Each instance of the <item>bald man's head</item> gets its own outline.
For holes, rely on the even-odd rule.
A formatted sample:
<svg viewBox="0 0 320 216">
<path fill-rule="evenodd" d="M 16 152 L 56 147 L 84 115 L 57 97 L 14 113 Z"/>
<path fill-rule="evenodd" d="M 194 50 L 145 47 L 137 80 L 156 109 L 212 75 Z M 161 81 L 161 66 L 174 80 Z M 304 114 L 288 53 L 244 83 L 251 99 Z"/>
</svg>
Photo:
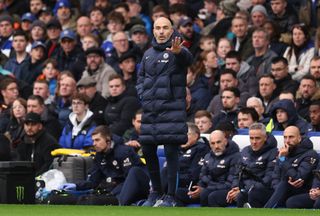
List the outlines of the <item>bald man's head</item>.
<svg viewBox="0 0 320 216">
<path fill-rule="evenodd" d="M 284 138 L 284 144 L 288 146 L 289 148 L 289 150 L 297 146 L 301 141 L 301 137 L 299 128 L 295 126 L 290 126 L 285 129 L 283 134 Z"/>
<path fill-rule="evenodd" d="M 213 153 L 217 156 L 219 156 L 223 154 L 226 148 L 228 142 L 223 132 L 219 130 L 214 130 L 210 135 L 210 146 Z"/>
<path fill-rule="evenodd" d="M 157 43 L 162 44 L 167 42 L 170 38 L 173 33 L 174 30 L 172 25 L 169 19 L 165 17 L 159 17 L 154 23 L 153 30 L 154 36 L 156 40 Z"/>
</svg>

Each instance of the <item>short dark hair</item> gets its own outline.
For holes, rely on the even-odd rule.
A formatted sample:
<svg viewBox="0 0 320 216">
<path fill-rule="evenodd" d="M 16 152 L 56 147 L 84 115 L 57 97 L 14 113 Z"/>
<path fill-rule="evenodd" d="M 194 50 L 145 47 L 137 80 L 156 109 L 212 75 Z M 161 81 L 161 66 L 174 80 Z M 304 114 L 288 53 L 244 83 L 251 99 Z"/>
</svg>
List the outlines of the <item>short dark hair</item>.
<svg viewBox="0 0 320 216">
<path fill-rule="evenodd" d="M 238 62 L 241 62 L 242 60 L 241 55 L 238 51 L 232 50 L 230 51 L 226 54 L 226 58 L 233 58 L 237 59 Z"/>
<path fill-rule="evenodd" d="M 98 126 L 93 130 L 92 135 L 96 135 L 99 134 L 105 139 L 109 138 L 110 137 L 111 139 L 111 132 L 108 126 L 103 125 L 99 125 L 101 126 Z"/>
<path fill-rule="evenodd" d="M 153 7 L 152 10 L 152 15 L 156 13 L 163 12 L 166 14 L 168 14 L 168 12 L 164 6 L 162 5 L 157 5 Z"/>
<path fill-rule="evenodd" d="M 24 37 L 26 41 L 29 41 L 29 37 L 28 37 L 27 33 L 21 30 L 18 30 L 13 33 L 13 38 L 14 38 L 18 36 L 20 36 Z"/>
<path fill-rule="evenodd" d="M 234 87 L 228 87 L 222 91 L 222 93 L 226 91 L 230 91 L 233 92 L 234 96 L 236 97 L 240 97 L 240 90 L 238 88 Z"/>
<path fill-rule="evenodd" d="M 248 107 L 244 107 L 240 109 L 239 113 L 246 114 L 250 115 L 253 121 L 256 122 L 259 120 L 259 116 L 256 110 L 254 109 L 256 108 Z"/>
<path fill-rule="evenodd" d="M 186 5 L 178 3 L 174 4 L 172 4 L 169 9 L 169 14 L 180 13 L 184 15 L 187 15 L 187 10 Z"/>
<path fill-rule="evenodd" d="M 188 130 L 189 128 L 192 132 L 197 134 L 198 136 L 199 137 L 200 137 L 200 133 L 201 135 L 200 130 L 195 124 L 196 123 L 191 122 L 187 122 Z"/>
<path fill-rule="evenodd" d="M 320 100 L 316 100 L 312 101 L 313 102 L 309 105 L 311 106 L 312 105 L 320 106 Z"/>
<path fill-rule="evenodd" d="M 259 76 L 259 81 L 263 78 L 268 78 L 272 79 L 275 84 L 275 79 L 273 75 L 271 74 L 261 74 L 263 75 Z"/>
<path fill-rule="evenodd" d="M 276 56 L 278 57 L 274 57 L 271 62 L 272 64 L 276 64 L 280 62 L 281 62 L 287 66 L 288 66 L 288 60 L 285 58 L 281 56 Z"/>
<path fill-rule="evenodd" d="M 44 104 L 44 100 L 41 96 L 37 95 L 30 95 L 28 98 L 28 100 L 36 100 L 42 107 Z"/>
<path fill-rule="evenodd" d="M 89 104 L 90 102 L 90 101 L 89 97 L 85 94 L 76 92 L 75 95 L 74 93 L 71 99 L 74 100 L 80 100 L 84 102 L 85 104 Z"/>
<path fill-rule="evenodd" d="M 114 8 L 114 10 L 118 9 L 119 8 L 124 8 L 128 13 L 130 10 L 130 9 L 127 3 L 123 2 L 116 4 Z"/>
<path fill-rule="evenodd" d="M 225 69 L 221 72 L 220 77 L 220 79 L 222 75 L 228 74 L 232 75 L 233 78 L 237 79 L 237 74 L 234 70 L 230 69 Z"/>
<path fill-rule="evenodd" d="M 313 81 L 315 85 L 317 85 L 317 81 L 315 77 L 309 74 L 308 74 L 304 76 L 303 76 L 300 82 L 300 84 L 303 79 L 304 81 L 304 79 Z"/>
<path fill-rule="evenodd" d="M 211 119 L 212 117 L 210 113 L 211 112 L 209 112 L 206 110 L 199 110 L 195 113 L 194 118 L 208 117 L 207 118 Z"/>
<path fill-rule="evenodd" d="M 135 120 L 137 115 L 141 115 L 143 113 L 143 109 L 139 109 L 135 112 L 135 116 L 134 114 L 133 119 Z"/>
<path fill-rule="evenodd" d="M 123 26 L 125 23 L 125 19 L 121 13 L 114 11 L 113 11 L 109 13 L 107 17 L 108 23 L 110 20 L 119 21 Z"/>
<path fill-rule="evenodd" d="M 122 76 L 118 74 L 113 74 L 109 76 L 108 82 L 109 82 L 115 79 L 120 79 L 122 84 L 125 85 L 125 82 Z"/>
<path fill-rule="evenodd" d="M 9 77 L 8 77 L 4 78 L 4 79 L 0 81 L 0 90 L 6 90 L 6 88 L 12 83 L 16 83 L 17 85 L 17 81 L 13 78 Z"/>
</svg>

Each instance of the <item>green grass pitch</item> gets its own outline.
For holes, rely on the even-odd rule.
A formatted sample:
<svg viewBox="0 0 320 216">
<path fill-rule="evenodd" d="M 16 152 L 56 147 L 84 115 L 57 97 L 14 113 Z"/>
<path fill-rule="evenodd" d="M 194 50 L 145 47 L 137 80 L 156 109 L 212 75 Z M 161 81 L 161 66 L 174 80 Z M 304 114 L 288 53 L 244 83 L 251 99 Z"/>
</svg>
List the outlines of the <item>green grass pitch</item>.
<svg viewBox="0 0 320 216">
<path fill-rule="evenodd" d="M 158 208 L 136 207 L 103 206 L 72 206 L 26 205 L 0 205 L 0 216 L 92 216 L 163 216 L 213 216 L 279 216 L 320 216 L 320 210 L 306 210 L 284 209 L 247 209 L 225 208 L 183 208 L 179 207 L 175 208 Z"/>
</svg>

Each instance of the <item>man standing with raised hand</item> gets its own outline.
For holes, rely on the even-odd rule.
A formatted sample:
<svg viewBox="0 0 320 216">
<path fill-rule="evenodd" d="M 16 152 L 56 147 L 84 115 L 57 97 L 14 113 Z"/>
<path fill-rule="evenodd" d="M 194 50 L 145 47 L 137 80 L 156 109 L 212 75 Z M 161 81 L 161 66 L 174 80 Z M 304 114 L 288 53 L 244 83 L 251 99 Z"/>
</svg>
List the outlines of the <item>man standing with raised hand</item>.
<svg viewBox="0 0 320 216">
<path fill-rule="evenodd" d="M 172 24 L 168 18 L 160 17 L 155 21 L 153 30 L 154 36 L 152 43 L 152 47 L 146 51 L 141 63 L 141 68 L 138 74 L 137 91 L 141 101 L 143 111 L 142 118 L 141 133 L 139 138 L 147 164 L 152 185 L 152 189 L 144 206 L 176 206 L 175 197 L 178 166 L 178 151 L 179 145 L 187 142 L 186 108 L 186 80 L 187 68 L 192 62 L 192 55 L 183 45 L 181 37 L 173 28 Z M 157 154 L 157 145 L 164 145 L 168 172 L 168 189 L 165 194 L 161 199 L 163 193 L 161 185 L 160 171 Z"/>
</svg>

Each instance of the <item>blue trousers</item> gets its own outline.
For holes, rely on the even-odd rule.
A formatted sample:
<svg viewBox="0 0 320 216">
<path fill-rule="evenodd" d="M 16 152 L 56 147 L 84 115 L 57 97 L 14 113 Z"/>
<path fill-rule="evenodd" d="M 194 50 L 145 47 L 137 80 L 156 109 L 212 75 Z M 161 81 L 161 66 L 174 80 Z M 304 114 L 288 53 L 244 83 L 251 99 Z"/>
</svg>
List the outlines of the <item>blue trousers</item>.
<svg viewBox="0 0 320 216">
<path fill-rule="evenodd" d="M 271 197 L 265 205 L 265 206 L 263 207 L 268 208 L 285 207 L 287 199 L 291 197 L 292 196 L 304 193 L 307 193 L 309 190 L 310 189 L 304 186 L 303 186 L 299 188 L 296 188 L 292 186 L 286 181 L 281 181 L 277 186 L 274 192 Z"/>
<path fill-rule="evenodd" d="M 286 202 L 286 207 L 289 208 L 309 208 L 320 209 L 320 198 L 319 198 L 316 200 L 314 200 L 310 199 L 309 193 L 303 193 L 305 194 L 301 194 L 290 197 Z"/>
</svg>

